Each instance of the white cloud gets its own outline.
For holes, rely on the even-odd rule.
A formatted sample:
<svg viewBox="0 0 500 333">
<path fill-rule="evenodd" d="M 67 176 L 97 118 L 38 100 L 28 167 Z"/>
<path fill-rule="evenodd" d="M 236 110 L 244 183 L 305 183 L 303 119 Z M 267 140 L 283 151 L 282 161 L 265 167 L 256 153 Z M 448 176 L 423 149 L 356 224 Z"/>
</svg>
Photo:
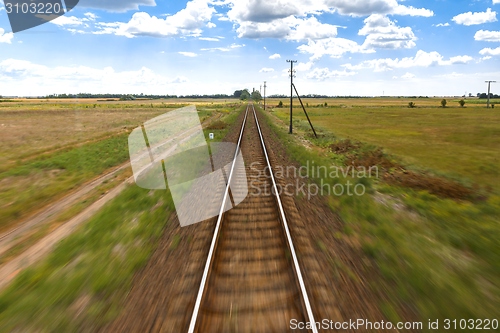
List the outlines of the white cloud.
<svg viewBox="0 0 500 333">
<path fill-rule="evenodd" d="M 217 51 L 228 52 L 234 49 L 240 48 L 245 46 L 245 44 L 236 44 L 234 43 L 226 47 L 205 48 L 200 49 L 203 51 Z"/>
<path fill-rule="evenodd" d="M 274 72 L 274 69 L 272 68 L 264 68 L 266 67 L 262 68 L 262 69 L 258 71 L 262 73 L 267 73 Z"/>
<path fill-rule="evenodd" d="M 172 80 L 169 80 L 168 83 L 175 83 L 173 84 L 184 83 L 189 82 L 189 80 L 185 77 L 183 76 L 179 76 Z"/>
<path fill-rule="evenodd" d="M 480 30 L 475 33 L 474 38 L 475 40 L 480 41 L 499 42 L 500 42 L 500 31 L 494 31 Z"/>
<path fill-rule="evenodd" d="M 138 12 L 134 14 L 129 22 L 125 23 L 120 22 L 106 23 L 97 23 L 100 29 L 93 34 L 113 34 L 132 38 L 138 36 L 165 37 L 180 36 L 178 35 L 201 36 L 202 28 L 208 23 L 215 12 L 214 8 L 208 6 L 208 0 L 193 0 L 186 3 L 186 7 L 175 14 L 162 19 L 144 12 Z"/>
<path fill-rule="evenodd" d="M 334 70 L 332 71 L 327 68 L 316 68 L 306 75 L 306 78 L 310 79 L 323 80 L 330 78 L 337 77 L 343 77 L 352 76 L 357 74 L 356 72 L 348 71 L 340 71 Z"/>
<path fill-rule="evenodd" d="M 95 14 L 90 12 L 86 12 L 88 13 L 84 13 L 84 17 L 85 15 L 87 19 L 91 21 L 95 21 L 95 20 L 100 17 Z"/>
<path fill-rule="evenodd" d="M 292 26 L 291 30 L 289 34 L 286 39 L 299 41 L 300 40 L 313 39 L 317 39 L 333 37 L 337 36 L 337 26 L 321 23 L 318 21 L 316 17 L 311 17 L 304 20 L 297 20 L 296 24 Z"/>
<path fill-rule="evenodd" d="M 295 15 L 304 15 L 303 9 L 300 8 L 301 2 L 290 1 L 286 0 L 269 1 L 255 0 L 236 0 L 232 1 L 227 1 L 231 9 L 228 11 L 227 15 L 230 20 L 236 22 L 247 22 L 268 23 L 276 20 L 286 18 Z"/>
<path fill-rule="evenodd" d="M 337 26 L 328 24 L 320 23 L 316 17 L 301 19 L 292 16 L 284 19 L 277 19 L 271 22 L 242 22 L 236 30 L 239 38 L 249 38 L 253 39 L 268 38 L 272 38 L 292 40 L 296 40 L 319 39 L 337 36 Z"/>
<path fill-rule="evenodd" d="M 85 34 L 87 33 L 83 30 L 79 29 L 67 28 L 66 30 L 71 33 L 74 34 Z"/>
<path fill-rule="evenodd" d="M 139 10 L 139 6 L 156 6 L 155 0 L 104 0 L 106 1 L 100 0 L 80 0 L 78 6 L 81 7 L 100 9 L 102 9 L 114 12 L 125 12 L 129 10 Z"/>
<path fill-rule="evenodd" d="M 239 38 L 248 38 L 252 39 L 267 38 L 277 38 L 281 39 L 286 37 L 290 32 L 290 26 L 282 20 L 277 20 L 270 23 L 264 23 L 242 22 L 236 31 Z"/>
<path fill-rule="evenodd" d="M 401 15 L 420 16 L 429 17 L 434 15 L 433 11 L 423 8 L 416 8 L 399 4 L 397 0 L 325 0 L 326 4 L 331 8 L 335 9 L 339 13 L 343 15 L 358 16 L 367 16 L 373 14 L 390 14 Z"/>
<path fill-rule="evenodd" d="M 311 54 L 310 60 L 318 60 L 323 56 L 327 55 L 333 58 L 340 58 L 343 54 L 348 53 L 373 53 L 373 50 L 366 50 L 362 46 L 351 40 L 342 38 L 328 38 L 315 41 L 309 40 L 307 44 L 301 45 L 297 48 L 301 53 Z"/>
<path fill-rule="evenodd" d="M 8 59 L 0 62 L 0 76 L 22 79 L 35 79 L 51 81 L 71 81 L 76 82 L 80 80 L 83 81 L 98 81 L 107 82 L 112 81 L 124 84 L 155 83 L 162 84 L 168 82 L 168 79 L 154 73 L 155 72 L 143 66 L 140 70 L 133 71 L 115 72 L 113 68 L 107 67 L 100 69 L 83 66 L 64 66 L 50 67 L 33 63 L 29 61 L 13 59 Z"/>
<path fill-rule="evenodd" d="M 83 20 L 74 16 L 67 16 L 63 15 L 49 22 L 51 23 L 60 26 L 78 26 L 83 24 Z"/>
<path fill-rule="evenodd" d="M 455 23 L 468 26 L 472 25 L 476 25 L 491 22 L 496 22 L 497 20 L 495 11 L 492 12 L 489 7 L 486 12 L 474 12 L 476 13 L 469 12 L 460 14 L 452 18 Z"/>
<path fill-rule="evenodd" d="M 307 71 L 311 69 L 314 64 L 314 62 L 310 61 L 306 63 L 301 62 L 297 63 L 294 67 L 294 70 L 299 71 L 297 72 L 303 71 Z"/>
<path fill-rule="evenodd" d="M 217 42 L 221 40 L 219 38 L 211 37 L 200 37 L 197 39 L 207 41 Z"/>
<path fill-rule="evenodd" d="M 450 59 L 444 61 L 444 57 L 436 51 L 430 52 L 419 50 L 414 57 L 407 57 L 400 59 L 399 58 L 393 59 L 389 58 L 368 60 L 356 65 L 347 64 L 342 66 L 351 70 L 372 69 L 376 72 L 389 71 L 398 68 L 427 67 L 438 66 L 443 66 L 459 64 L 466 64 L 474 59 L 468 55 L 451 57 Z"/>
<path fill-rule="evenodd" d="M 416 46 L 415 41 L 417 38 L 410 27 L 399 27 L 385 15 L 373 14 L 364 20 L 365 25 L 359 30 L 358 34 L 366 37 L 363 45 L 359 45 L 354 41 L 342 38 L 323 38 L 315 41 L 309 38 L 307 44 L 301 45 L 297 49 L 302 53 L 306 53 L 311 54 L 310 59 L 314 61 L 325 55 L 328 55 L 334 58 L 338 58 L 347 53 L 373 53 L 375 48 L 395 49 L 406 48 L 411 48 Z"/>
<path fill-rule="evenodd" d="M 494 49 L 490 48 L 485 48 L 479 51 L 479 52 L 481 55 L 492 56 L 496 56 L 500 55 L 500 47 L 498 47 Z"/>
<path fill-rule="evenodd" d="M 184 56 L 189 57 L 196 57 L 199 55 L 197 54 L 192 52 L 188 52 L 180 51 L 178 53 Z"/>
<path fill-rule="evenodd" d="M 101 93 L 107 92 L 124 94 L 147 90 L 156 93 L 175 90 L 178 85 L 189 80 L 185 77 L 167 77 L 159 74 L 154 70 L 144 67 L 126 71 L 116 71 L 111 67 L 98 68 L 85 66 L 57 66 L 51 67 L 34 63 L 29 61 L 14 59 L 7 59 L 0 62 L 0 90 L 6 95 L 44 95 L 54 93 L 78 93 L 82 91 Z"/>
<path fill-rule="evenodd" d="M 445 23 L 440 23 L 436 25 L 433 26 L 440 27 L 447 27 L 451 25 L 447 22 Z"/>
<path fill-rule="evenodd" d="M 493 0 L 493 4 L 500 4 L 500 0 Z"/>
<path fill-rule="evenodd" d="M 329 38 L 337 36 L 337 26 L 320 22 L 317 18 L 320 14 L 336 12 L 342 15 L 359 16 L 367 16 L 373 14 L 407 15 L 428 17 L 434 15 L 433 11 L 423 8 L 416 8 L 399 4 L 397 0 L 313 0 L 303 1 L 281 0 L 272 1 L 254 0 L 226 0 L 221 2 L 230 8 L 227 14 L 227 19 L 235 23 L 237 28 L 238 38 L 275 38 L 293 40 L 299 40 Z"/>
<path fill-rule="evenodd" d="M 416 77 L 414 74 L 407 72 L 407 73 L 401 76 L 401 78 L 406 79 L 412 79 Z"/>
<path fill-rule="evenodd" d="M 222 3 L 229 6 L 228 17 L 232 22 L 268 22 L 293 16 L 305 17 L 311 14 L 318 14 L 326 12 L 336 12 L 342 15 L 359 16 L 367 16 L 373 14 L 385 14 L 404 15 L 429 17 L 434 15 L 433 11 L 423 8 L 416 8 L 399 4 L 397 0 L 313 0 L 303 1 L 281 0 L 274 1 L 252 0 L 227 0 Z"/>
<path fill-rule="evenodd" d="M 210 29 L 211 28 L 215 28 L 216 26 L 217 25 L 211 22 L 208 22 L 206 26 Z"/>
<path fill-rule="evenodd" d="M 0 28 L 0 43 L 4 43 L 11 44 L 12 40 L 14 36 L 15 35 L 11 32 L 7 33 L 4 32 L 6 31 L 2 28 Z"/>
<path fill-rule="evenodd" d="M 423 8 L 415 8 L 411 6 L 398 5 L 391 14 L 398 15 L 418 16 L 425 17 L 430 17 L 434 16 L 434 12 L 431 10 Z"/>
<path fill-rule="evenodd" d="M 281 55 L 277 53 L 274 54 L 270 56 L 269 55 L 269 59 L 277 59 L 281 58 Z"/>
<path fill-rule="evenodd" d="M 416 46 L 415 41 L 417 39 L 410 27 L 399 27 L 392 21 L 384 15 L 374 14 L 364 20 L 365 25 L 358 32 L 359 35 L 367 36 L 363 45 L 365 49 L 378 48 L 394 49 L 407 48 L 411 48 Z"/>
<path fill-rule="evenodd" d="M 449 60 L 450 64 L 466 64 L 474 60 L 471 56 L 465 55 L 463 56 L 455 56 L 450 58 Z"/>
</svg>

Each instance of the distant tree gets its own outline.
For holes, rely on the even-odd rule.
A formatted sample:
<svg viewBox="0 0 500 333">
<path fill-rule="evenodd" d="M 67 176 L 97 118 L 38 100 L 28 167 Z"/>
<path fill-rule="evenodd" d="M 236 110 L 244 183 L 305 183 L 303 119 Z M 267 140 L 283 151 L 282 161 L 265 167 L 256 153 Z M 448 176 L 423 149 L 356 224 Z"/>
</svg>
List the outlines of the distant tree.
<svg viewBox="0 0 500 333">
<path fill-rule="evenodd" d="M 488 94 L 486 93 L 477 94 L 479 95 L 477 96 L 481 99 L 486 99 L 488 98 Z M 496 98 L 500 98 L 500 96 L 492 93 L 491 92 L 489 96 L 490 98 L 491 99 Z"/>
<path fill-rule="evenodd" d="M 281 101 L 279 101 L 278 106 L 278 108 L 282 108 L 283 106 L 283 102 Z"/>
<path fill-rule="evenodd" d="M 252 99 L 253 100 L 257 102 L 258 102 L 263 99 L 262 98 L 262 97 L 259 91 L 258 90 L 254 90 L 251 95 Z"/>
<path fill-rule="evenodd" d="M 324 107 L 327 107 L 328 105 L 326 101 L 324 104 Z"/>
<path fill-rule="evenodd" d="M 242 90 L 236 90 L 233 94 L 234 97 L 236 98 L 240 98 L 241 94 L 242 94 Z"/>
<path fill-rule="evenodd" d="M 441 101 L 441 105 L 444 109 L 445 108 L 447 103 L 446 99 L 442 99 Z"/>
<path fill-rule="evenodd" d="M 464 108 L 465 102 L 465 101 L 466 100 L 462 99 L 458 102 L 462 108 L 463 106 Z"/>
<path fill-rule="evenodd" d="M 136 96 L 131 95 L 125 95 L 121 97 L 120 100 L 121 101 L 128 101 L 137 99 L 134 97 Z"/>
<path fill-rule="evenodd" d="M 415 108 L 416 106 L 417 105 L 413 102 L 409 102 L 408 105 L 409 108 Z"/>
<path fill-rule="evenodd" d="M 240 100 L 249 100 L 251 96 L 250 95 L 250 94 L 247 89 L 245 89 L 241 91 Z"/>
</svg>

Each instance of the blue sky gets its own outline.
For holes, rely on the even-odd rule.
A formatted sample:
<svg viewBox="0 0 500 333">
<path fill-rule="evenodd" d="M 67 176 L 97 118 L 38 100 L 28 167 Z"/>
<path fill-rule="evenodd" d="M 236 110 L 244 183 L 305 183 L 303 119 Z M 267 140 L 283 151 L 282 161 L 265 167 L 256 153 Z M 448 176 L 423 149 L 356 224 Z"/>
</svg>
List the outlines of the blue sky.
<svg viewBox="0 0 500 333">
<path fill-rule="evenodd" d="M 300 1 L 222 0 L 165 1 L 157 0 L 82 0 L 74 10 L 53 21 L 29 30 L 12 34 L 4 4 L 0 1 L 0 95 L 37 95 L 86 92 L 99 93 L 191 94 L 232 93 L 235 89 L 258 88 L 267 80 L 268 94 L 285 94 L 289 92 L 288 59 L 297 60 L 296 84 L 300 94 L 355 95 L 373 96 L 386 95 L 406 95 L 453 96 L 486 91 L 485 80 L 497 80 L 491 91 L 500 94 L 500 0 L 438 0 L 434 1 L 398 0 L 304 0 Z"/>
</svg>

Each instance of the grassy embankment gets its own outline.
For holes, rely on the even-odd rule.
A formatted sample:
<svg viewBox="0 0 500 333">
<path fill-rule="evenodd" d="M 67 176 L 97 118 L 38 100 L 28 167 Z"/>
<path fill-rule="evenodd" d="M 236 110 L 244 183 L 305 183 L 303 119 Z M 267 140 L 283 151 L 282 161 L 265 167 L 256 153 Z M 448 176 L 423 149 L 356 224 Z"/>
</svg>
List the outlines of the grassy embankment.
<svg viewBox="0 0 500 333">
<path fill-rule="evenodd" d="M 19 275 L 9 287 L 0 294 L 0 331 L 11 331 L 16 329 L 25 332 L 45 331 L 74 332 L 79 331 L 83 324 L 88 328 L 89 323 L 99 326 L 116 317 L 120 310 L 120 305 L 128 291 L 135 271 L 146 263 L 173 209 L 172 201 L 168 191 L 150 191 L 132 185 L 107 205 L 78 230 L 60 243 L 48 257 Z M 224 129 L 217 130 L 217 137 L 223 137 L 241 109 L 239 106 L 222 106 Z M 198 107 L 202 119 L 214 111 L 212 105 L 205 107 Z"/>
<path fill-rule="evenodd" d="M 400 319 L 399 310 L 401 303 L 414 309 L 424 323 L 429 319 L 473 319 L 500 318 L 500 298 L 500 227 L 498 219 L 500 215 L 500 190 L 497 167 L 500 156 L 500 114 L 481 107 L 436 108 L 440 100 L 425 101 L 429 106 L 416 109 L 406 108 L 407 101 L 399 101 L 399 106 L 392 100 L 387 103 L 379 100 L 352 100 L 346 106 L 343 101 L 327 100 L 328 107 L 310 107 L 308 111 L 312 121 L 320 135 L 319 139 L 312 138 L 309 126 L 301 109 L 294 109 L 296 135 L 287 135 L 288 108 L 275 109 L 267 116 L 272 127 L 284 141 L 291 157 L 303 165 L 312 161 L 317 165 L 338 166 L 375 164 L 381 170 L 379 179 L 322 179 L 332 185 L 349 181 L 366 185 L 368 194 L 363 196 L 330 196 L 328 200 L 332 208 L 339 213 L 345 224 L 343 237 L 354 237 L 359 240 L 365 253 L 374 259 L 382 276 L 372 286 L 380 291 L 382 287 L 393 300 L 389 303 L 380 305 L 389 320 L 396 321 Z M 305 148 L 300 138 L 308 140 L 314 149 Z"/>
</svg>

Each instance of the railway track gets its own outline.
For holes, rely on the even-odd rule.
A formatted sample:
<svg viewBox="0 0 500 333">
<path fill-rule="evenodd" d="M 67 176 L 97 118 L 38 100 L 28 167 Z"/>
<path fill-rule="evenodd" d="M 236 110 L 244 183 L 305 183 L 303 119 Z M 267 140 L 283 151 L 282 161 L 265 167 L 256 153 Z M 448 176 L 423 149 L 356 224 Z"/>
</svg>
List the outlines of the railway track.
<svg viewBox="0 0 500 333">
<path fill-rule="evenodd" d="M 216 225 L 188 330 L 189 333 L 228 332 L 289 332 L 292 318 L 300 322 L 314 322 L 314 318 L 288 226 L 283 205 L 277 191 L 277 187 L 273 174 L 263 137 L 253 105 L 247 105 L 235 154 L 241 149 L 244 155 L 247 178 L 233 175 L 234 164 L 228 177 L 228 184 L 236 184 L 240 182 L 248 182 L 249 196 L 240 204 L 231 210 L 223 213 L 227 200 L 231 200 L 229 187 L 226 188 Z M 313 328 L 303 332 L 318 332 Z"/>
</svg>

